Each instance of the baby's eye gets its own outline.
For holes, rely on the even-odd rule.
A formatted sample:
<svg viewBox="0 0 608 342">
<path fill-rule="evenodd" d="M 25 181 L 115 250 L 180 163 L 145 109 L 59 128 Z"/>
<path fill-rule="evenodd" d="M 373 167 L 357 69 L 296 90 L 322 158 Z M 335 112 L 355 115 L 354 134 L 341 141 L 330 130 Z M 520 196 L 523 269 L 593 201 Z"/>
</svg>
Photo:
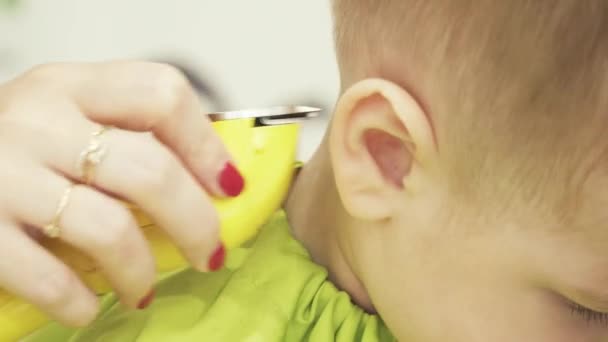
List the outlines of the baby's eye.
<svg viewBox="0 0 608 342">
<path fill-rule="evenodd" d="M 575 303 L 571 303 L 572 314 L 582 318 L 590 324 L 596 324 L 601 325 L 608 328 L 608 313 L 604 312 L 600 312 L 596 311 Z"/>
</svg>

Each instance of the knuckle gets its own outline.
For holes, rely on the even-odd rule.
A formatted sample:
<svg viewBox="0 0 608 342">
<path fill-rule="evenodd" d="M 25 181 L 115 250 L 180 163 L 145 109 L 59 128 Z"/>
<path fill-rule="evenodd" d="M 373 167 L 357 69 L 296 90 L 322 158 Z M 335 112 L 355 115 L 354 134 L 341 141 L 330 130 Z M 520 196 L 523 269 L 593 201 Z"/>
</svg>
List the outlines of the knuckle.
<svg viewBox="0 0 608 342">
<path fill-rule="evenodd" d="M 44 64 L 33 67 L 16 78 L 2 85 L 0 97 L 0 111 L 5 118 L 10 111 L 13 114 L 31 112 L 39 112 L 41 108 L 39 103 L 50 101 L 48 100 L 57 95 L 60 91 L 57 83 L 64 78 L 67 67 L 67 63 L 52 63 L 48 64 Z"/>
<path fill-rule="evenodd" d="M 77 281 L 74 275 L 69 270 L 61 270 L 59 271 L 47 272 L 39 280 L 36 301 L 46 307 L 60 307 L 66 304 L 71 298 L 71 293 L 73 293 L 73 288 Z"/>
<path fill-rule="evenodd" d="M 209 136 L 205 143 L 192 144 L 191 149 L 188 153 L 192 153 L 192 157 L 196 156 L 200 158 L 197 161 L 202 167 L 206 172 L 211 173 L 212 170 L 221 168 L 225 165 L 220 165 L 221 163 L 225 163 L 228 158 L 228 154 L 225 150 L 223 146 L 218 139 L 213 139 Z"/>
<path fill-rule="evenodd" d="M 145 243 L 139 232 L 136 222 L 130 211 L 116 203 L 116 208 L 103 212 L 100 216 L 106 217 L 100 221 L 103 226 L 96 230 L 102 232 L 95 237 L 94 256 L 100 263 L 106 266 L 108 271 L 114 279 L 122 279 L 122 284 L 129 284 L 129 288 L 122 290 L 126 293 L 137 287 L 140 284 L 155 276 L 154 264 L 154 260 L 151 255 L 145 253 Z M 121 265 L 121 267 L 116 267 L 116 265 Z"/>
<path fill-rule="evenodd" d="M 96 319 L 99 308 L 99 304 L 95 301 L 91 303 L 87 303 L 87 301 L 81 301 L 78 306 L 78 308 L 73 314 L 65 315 L 59 321 L 69 327 L 84 327 L 88 325 Z"/>
<path fill-rule="evenodd" d="M 130 214 L 126 208 L 120 208 L 118 204 L 112 205 L 110 209 L 106 209 L 100 216 L 99 224 L 101 225 L 100 230 L 102 232 L 99 236 L 95 238 L 95 242 L 99 250 L 106 251 L 119 251 L 127 248 L 131 241 L 131 236 L 134 232 L 135 226 L 134 219 Z"/>
<path fill-rule="evenodd" d="M 199 251 L 209 251 L 216 246 L 218 237 L 217 235 L 219 230 L 219 220 L 217 215 L 205 215 L 209 217 L 204 218 L 199 222 L 205 222 L 205 229 L 201 229 L 193 230 L 191 236 L 184 240 L 182 246 L 185 250 L 194 251 L 198 252 Z"/>
<path fill-rule="evenodd" d="M 138 177 L 139 183 L 138 187 L 143 196 L 150 194 L 155 195 L 163 195 L 172 188 L 176 183 L 176 179 L 180 173 L 181 166 L 169 152 L 159 149 L 163 151 L 161 152 L 149 155 L 151 156 L 148 161 L 139 163 L 138 167 L 140 170 Z"/>
<path fill-rule="evenodd" d="M 95 306 L 95 310 L 88 310 L 88 312 L 84 312 L 80 313 L 79 314 L 72 317 L 68 320 L 66 322 L 67 325 L 75 327 L 84 327 L 91 323 L 91 322 L 95 320 L 97 313 L 97 309 Z"/>
<path fill-rule="evenodd" d="M 28 80 L 33 81 L 37 81 L 44 82 L 56 80 L 64 72 L 67 66 L 66 63 L 48 63 L 35 66 L 25 73 L 23 77 Z"/>
<path fill-rule="evenodd" d="M 122 284 L 124 285 L 120 292 L 124 295 L 131 297 L 132 296 L 135 300 L 140 299 L 141 294 L 145 294 L 152 288 L 156 278 L 156 273 L 153 260 L 150 256 L 150 263 L 144 263 L 142 259 L 135 259 L 124 267 L 122 271 Z"/>
<path fill-rule="evenodd" d="M 167 115 L 171 115 L 179 113 L 183 109 L 192 93 L 191 87 L 189 82 L 183 73 L 174 67 L 166 64 L 157 64 L 157 78 L 156 82 L 162 109 Z"/>
<path fill-rule="evenodd" d="M 186 239 L 185 238 L 182 244 L 182 248 L 188 251 L 194 251 L 205 250 L 210 244 L 209 239 L 207 234 L 199 233 L 194 233 Z"/>
</svg>

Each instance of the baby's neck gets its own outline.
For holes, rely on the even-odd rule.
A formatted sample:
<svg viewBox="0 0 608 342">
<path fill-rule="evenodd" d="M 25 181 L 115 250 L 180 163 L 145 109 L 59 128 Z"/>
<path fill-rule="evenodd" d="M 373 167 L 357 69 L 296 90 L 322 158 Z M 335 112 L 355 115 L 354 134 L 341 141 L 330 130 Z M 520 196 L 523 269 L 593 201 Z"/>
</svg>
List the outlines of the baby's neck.
<svg viewBox="0 0 608 342">
<path fill-rule="evenodd" d="M 333 179 L 328 152 L 322 146 L 312 159 L 300 172 L 291 189 L 290 194 L 285 204 L 285 209 L 294 235 L 306 248 L 315 262 L 327 268 L 329 273 L 329 279 L 339 288 L 349 293 L 354 302 L 368 311 L 373 311 L 373 307 L 363 286 L 357 277 L 339 243 L 338 235 L 343 228 L 348 226 L 350 219 L 343 208 Z"/>
</svg>

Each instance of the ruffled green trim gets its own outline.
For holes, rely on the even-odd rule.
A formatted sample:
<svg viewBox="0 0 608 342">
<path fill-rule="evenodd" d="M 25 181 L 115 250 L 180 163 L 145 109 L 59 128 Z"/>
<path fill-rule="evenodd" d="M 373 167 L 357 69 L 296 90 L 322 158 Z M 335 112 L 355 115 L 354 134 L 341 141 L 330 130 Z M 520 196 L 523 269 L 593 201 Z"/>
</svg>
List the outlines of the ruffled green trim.
<svg viewBox="0 0 608 342">
<path fill-rule="evenodd" d="M 347 294 L 338 290 L 328 281 L 326 270 L 310 261 L 309 255 L 302 245 L 291 237 L 285 214 L 280 211 L 263 230 L 249 248 L 242 248 L 231 251 L 224 271 L 211 274 L 204 274 L 189 270 L 182 271 L 161 282 L 157 287 L 157 299 L 146 311 L 127 311 L 121 308 L 114 298 L 106 298 L 106 310 L 94 324 L 84 330 L 72 331 L 52 324 L 25 341 L 265 341 L 362 341 L 369 342 L 394 340 L 379 318 L 365 313 L 351 302 Z"/>
</svg>

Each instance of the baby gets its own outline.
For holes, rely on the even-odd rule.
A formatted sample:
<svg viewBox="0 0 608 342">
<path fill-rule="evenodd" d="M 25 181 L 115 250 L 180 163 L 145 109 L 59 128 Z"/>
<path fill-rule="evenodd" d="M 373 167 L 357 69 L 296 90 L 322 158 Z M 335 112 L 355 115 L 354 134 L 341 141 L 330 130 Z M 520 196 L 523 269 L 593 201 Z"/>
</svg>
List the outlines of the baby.
<svg viewBox="0 0 608 342">
<path fill-rule="evenodd" d="M 601 0 L 451 0 L 335 0 L 333 5 L 342 90 L 328 133 L 314 157 L 300 172 L 285 206 L 285 213 L 279 213 L 250 246 L 232 252 L 224 271 L 210 275 L 186 271 L 159 285 L 157 301 L 146 312 L 122 312 L 110 299 L 98 324 L 70 335 L 75 340 L 187 340 L 229 341 L 312 340 L 397 340 L 417 342 L 608 341 L 608 62 L 608 2 Z"/>
<path fill-rule="evenodd" d="M 352 295 L 355 303 L 379 313 L 395 336 L 402 341 L 608 341 L 608 57 L 608 2 L 599 0 L 430 1 L 426 0 L 335 0 L 334 8 L 342 91 L 326 141 L 299 177 L 286 208 L 295 236 L 307 246 L 316 261 L 330 269 L 330 279 Z"/>
</svg>

